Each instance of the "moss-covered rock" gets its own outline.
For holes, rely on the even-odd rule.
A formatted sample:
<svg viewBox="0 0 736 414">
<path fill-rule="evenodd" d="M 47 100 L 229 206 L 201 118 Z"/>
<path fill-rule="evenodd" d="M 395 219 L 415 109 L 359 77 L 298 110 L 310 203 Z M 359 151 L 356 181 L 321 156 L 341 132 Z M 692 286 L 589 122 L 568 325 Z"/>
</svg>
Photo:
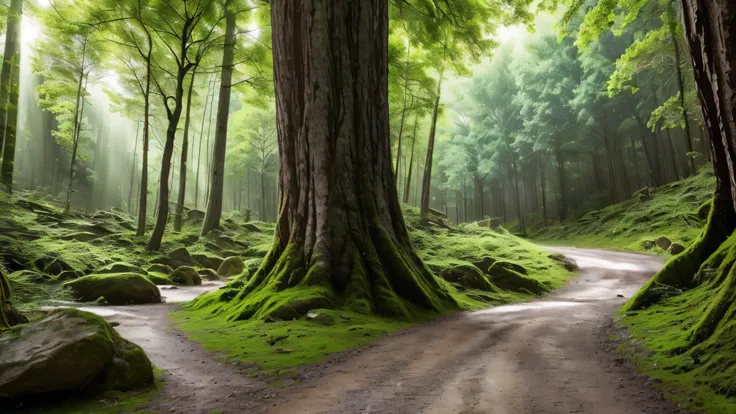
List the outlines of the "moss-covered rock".
<svg viewBox="0 0 736 414">
<path fill-rule="evenodd" d="M 499 261 L 493 264 L 496 268 L 504 268 L 519 273 L 523 275 L 527 275 L 528 273 L 527 269 L 523 266 L 519 264 L 513 262 L 507 261 Z M 489 269 L 489 275 L 490 273 L 490 267 Z"/>
<path fill-rule="evenodd" d="M 80 271 L 71 270 L 67 270 L 59 274 L 56 279 L 58 281 L 67 281 L 77 279 L 77 278 L 85 276 L 84 272 Z"/>
<path fill-rule="evenodd" d="M 467 288 L 476 289 L 487 291 L 491 291 L 495 290 L 494 288 L 485 275 L 480 269 L 472 265 L 461 265 L 442 270 L 439 275 L 443 279 L 451 283 L 455 283 Z"/>
<path fill-rule="evenodd" d="M 125 262 L 114 262 L 116 263 L 109 264 L 98 270 L 94 273 L 101 274 L 124 273 L 134 273 L 146 276 L 147 272 L 138 266 Z"/>
<path fill-rule="evenodd" d="M 8 275 L 11 283 L 23 283 L 42 284 L 48 282 L 52 280 L 51 276 L 38 272 L 30 270 L 21 270 L 12 273 Z"/>
<path fill-rule="evenodd" d="M 150 274 L 151 272 L 158 273 L 169 275 L 174 271 L 173 268 L 167 265 L 155 263 L 150 266 L 149 266 L 147 270 Z"/>
<path fill-rule="evenodd" d="M 669 248 L 668 252 L 673 255 L 677 255 L 685 251 L 686 247 L 683 245 L 679 243 L 672 243 Z"/>
<path fill-rule="evenodd" d="M 141 275 L 132 273 L 124 273 L 120 274 L 101 274 L 86 276 L 66 283 L 62 286 L 69 288 L 76 299 L 85 302 L 91 302 L 103 297 L 108 304 L 113 305 L 156 303 L 161 303 L 160 292 L 156 285 Z"/>
<path fill-rule="evenodd" d="M 497 260 L 489 256 L 485 256 L 478 260 L 473 263 L 474 267 L 475 266 L 482 271 L 482 272 L 487 273 L 488 270 L 493 264 L 497 262 Z"/>
<path fill-rule="evenodd" d="M 198 273 L 203 280 L 214 281 L 219 280 L 220 278 L 217 273 L 214 270 L 207 268 L 206 269 L 202 269 L 198 271 Z"/>
<path fill-rule="evenodd" d="M 150 272 L 143 277 L 149 280 L 153 283 L 158 286 L 163 285 L 173 285 L 174 283 L 168 275 L 161 273 L 154 272 Z"/>
<path fill-rule="evenodd" d="M 183 266 L 176 269 L 169 277 L 173 282 L 177 284 L 190 286 L 195 285 L 201 285 L 201 278 L 197 271 L 193 268 L 188 266 Z"/>
<path fill-rule="evenodd" d="M 524 293 L 530 293 L 536 295 L 540 295 L 549 291 L 549 288 L 548 288 L 537 280 L 526 276 L 514 270 L 498 264 L 502 262 L 498 262 L 489 268 L 489 273 L 492 283 L 502 289 L 507 290 Z"/>
<path fill-rule="evenodd" d="M 666 251 L 667 250 L 668 250 L 672 243 L 670 239 L 664 236 L 660 236 L 655 240 L 655 244 L 661 249 Z"/>
<path fill-rule="evenodd" d="M 51 393 L 77 394 L 113 390 L 125 391 L 150 385 L 153 381 L 152 365 L 143 351 L 136 345 L 124 339 L 107 323 L 100 316 L 74 309 L 60 309 L 41 319 L 0 333 L 0 405 L 7 403 L 2 401 L 2 396 L 16 399 L 26 397 L 42 396 Z"/>
<path fill-rule="evenodd" d="M 176 249 L 168 254 L 168 258 L 175 263 L 182 265 L 190 265 L 195 264 L 189 252 L 186 248 L 182 247 L 177 249 Z M 173 268 L 180 267 L 178 266 L 170 266 Z"/>
<path fill-rule="evenodd" d="M 210 269 L 217 270 L 221 266 L 224 261 L 224 259 L 220 257 L 211 255 L 203 254 L 193 254 L 192 258 L 196 263 L 202 267 Z"/>
<path fill-rule="evenodd" d="M 217 274 L 222 277 L 229 277 L 241 274 L 245 269 L 245 265 L 243 261 L 240 257 L 235 256 L 226 258 L 217 270 Z"/>
</svg>

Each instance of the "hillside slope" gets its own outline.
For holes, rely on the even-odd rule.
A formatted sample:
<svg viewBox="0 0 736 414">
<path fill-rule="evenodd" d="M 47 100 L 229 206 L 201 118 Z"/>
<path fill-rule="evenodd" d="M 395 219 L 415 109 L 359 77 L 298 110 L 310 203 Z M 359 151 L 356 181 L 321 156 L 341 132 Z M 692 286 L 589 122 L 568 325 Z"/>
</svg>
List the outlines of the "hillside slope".
<svg viewBox="0 0 736 414">
<path fill-rule="evenodd" d="M 708 210 L 705 205 L 712 197 L 715 186 L 714 172 L 705 170 L 694 176 L 656 188 L 649 188 L 638 191 L 628 200 L 602 209 L 589 212 L 576 220 L 540 229 L 529 237 L 543 244 L 566 245 L 580 247 L 596 247 L 662 253 L 663 249 L 654 242 L 660 237 L 667 237 L 671 242 L 686 246 L 697 238 L 707 218 Z"/>
</svg>

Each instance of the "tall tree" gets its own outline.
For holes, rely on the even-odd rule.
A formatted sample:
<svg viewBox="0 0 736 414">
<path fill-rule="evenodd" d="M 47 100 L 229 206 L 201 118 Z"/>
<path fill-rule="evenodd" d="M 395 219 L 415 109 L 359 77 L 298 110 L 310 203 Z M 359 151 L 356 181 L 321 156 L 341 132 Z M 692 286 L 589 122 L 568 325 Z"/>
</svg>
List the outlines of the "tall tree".
<svg viewBox="0 0 736 414">
<path fill-rule="evenodd" d="M 16 136 L 17 111 L 19 92 L 20 50 L 20 31 L 22 16 L 23 0 L 11 0 L 7 21 L 7 28 L 5 42 L 5 48 L 3 56 L 2 69 L 0 73 L 0 142 L 2 146 L 0 150 L 0 158 L 2 159 L 1 178 L 8 192 L 12 192 Z"/>
</svg>

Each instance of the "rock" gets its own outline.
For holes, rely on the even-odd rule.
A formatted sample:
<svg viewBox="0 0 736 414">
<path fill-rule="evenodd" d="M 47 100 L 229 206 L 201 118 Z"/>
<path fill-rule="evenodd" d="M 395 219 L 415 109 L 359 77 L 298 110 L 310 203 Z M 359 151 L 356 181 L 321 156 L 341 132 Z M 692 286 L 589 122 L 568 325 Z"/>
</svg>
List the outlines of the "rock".
<svg viewBox="0 0 736 414">
<path fill-rule="evenodd" d="M 101 235 L 88 232 L 76 232 L 61 237 L 62 240 L 70 241 L 89 242 L 101 237 Z"/>
<path fill-rule="evenodd" d="M 175 283 L 166 275 L 161 273 L 151 272 L 144 276 L 144 277 L 153 283 L 158 286 L 165 285 L 172 285 Z"/>
<path fill-rule="evenodd" d="M 10 327 L 29 322 L 28 318 L 23 315 L 9 302 L 1 303 L 0 304 L 2 308 L 2 313 L 7 321 Z M 0 320 L 0 326 L 4 326 L 4 322 Z M 0 401 L 2 400 L 1 395 L 2 395 L 0 391 Z M 0 366 L 2 365 L 2 361 L 0 361 Z M 0 349 L 0 356 L 2 353 Z M 0 345 L 2 345 L 1 341 Z M 1 372 L 0 375 L 1 378 Z"/>
<path fill-rule="evenodd" d="M 260 233 L 262 232 L 258 227 L 253 224 L 249 223 L 248 223 L 243 226 L 247 231 Z"/>
<path fill-rule="evenodd" d="M 169 277 L 173 282 L 178 284 L 190 286 L 197 285 L 201 285 L 201 277 L 194 268 L 187 266 L 181 266 L 175 270 Z"/>
<path fill-rule="evenodd" d="M 158 257 L 151 260 L 151 263 L 154 264 L 164 265 L 165 266 L 172 269 L 172 273 L 173 272 L 173 268 L 179 267 L 181 264 L 167 257 L 163 256 L 164 257 Z"/>
<path fill-rule="evenodd" d="M 494 288 L 480 269 L 472 265 L 460 265 L 453 267 L 444 269 L 438 274 L 441 278 L 451 283 L 455 283 L 468 288 L 477 289 L 487 291 L 494 291 Z"/>
<path fill-rule="evenodd" d="M 57 276 L 57 281 L 64 281 L 73 280 L 84 276 L 84 273 L 80 271 L 69 270 L 63 272 Z"/>
<path fill-rule="evenodd" d="M 28 270 L 21 270 L 9 274 L 8 277 L 11 282 L 19 283 L 23 283 L 42 284 L 47 282 L 51 280 L 51 276 L 43 274 L 39 272 Z"/>
<path fill-rule="evenodd" d="M 68 308 L 57 310 L 45 317 L 28 324 L 20 325 L 0 333 L 0 395 L 7 398 L 35 397 L 53 393 L 63 393 L 67 395 L 78 395 L 112 390 L 125 391 L 153 384 L 153 370 L 150 361 L 140 347 L 124 339 L 99 316 L 75 309 Z"/>
<path fill-rule="evenodd" d="M 314 322 L 324 326 L 330 326 L 335 324 L 334 318 L 330 315 L 322 313 L 310 312 L 307 315 L 307 319 Z"/>
<path fill-rule="evenodd" d="M 344 319 L 345 320 L 349 320 L 352 318 L 348 315 L 344 314 L 340 314 L 340 318 Z"/>
<path fill-rule="evenodd" d="M 491 257 L 487 256 L 482 258 L 478 261 L 473 263 L 473 265 L 480 269 L 483 273 L 487 273 L 487 272 L 491 265 L 495 264 L 497 260 Z"/>
<path fill-rule="evenodd" d="M 656 245 L 663 250 L 668 250 L 672 243 L 671 240 L 664 236 L 660 236 L 662 237 L 658 237 L 655 241 Z"/>
<path fill-rule="evenodd" d="M 172 273 L 174 269 L 170 266 L 163 264 L 155 263 L 148 267 L 147 271 L 150 272 L 154 272 L 163 274 L 168 275 Z"/>
<path fill-rule="evenodd" d="M 204 254 L 195 254 L 191 257 L 196 263 L 205 268 L 216 270 L 221 266 L 224 261 L 224 259 L 220 257 L 216 256 L 212 256 Z"/>
<path fill-rule="evenodd" d="M 200 221 L 204 220 L 205 214 L 206 213 L 200 210 L 196 210 L 192 209 L 187 212 L 187 221 L 193 222 Z"/>
<path fill-rule="evenodd" d="M 516 263 L 511 262 L 507 261 L 499 261 L 495 263 L 494 262 L 494 266 L 499 267 L 503 267 L 503 268 L 517 272 L 523 275 L 527 275 L 527 270 L 522 266 Z"/>
<path fill-rule="evenodd" d="M 102 268 L 94 273 L 100 274 L 123 273 L 133 273 L 140 274 L 145 276 L 148 273 L 140 267 L 124 262 L 116 262 Z"/>
<path fill-rule="evenodd" d="M 210 269 L 202 269 L 198 271 L 198 273 L 203 280 L 214 281 L 219 280 L 220 278 L 214 270 Z"/>
<path fill-rule="evenodd" d="M 55 257 L 49 256 L 45 256 L 35 260 L 33 263 L 36 268 L 44 273 L 45 273 L 57 276 L 63 272 L 69 270 L 73 270 L 73 268 L 61 259 Z"/>
<path fill-rule="evenodd" d="M 245 265 L 241 258 L 236 256 L 226 258 L 216 272 L 218 275 L 225 278 L 241 274 L 245 269 Z"/>
<path fill-rule="evenodd" d="M 180 263 L 184 265 L 190 265 L 195 264 L 190 254 L 186 248 L 182 247 L 173 251 L 168 254 L 168 258 L 175 262 Z M 173 269 L 179 266 L 172 266 Z"/>
<path fill-rule="evenodd" d="M 644 240 L 641 244 L 644 249 L 648 250 L 653 249 L 656 245 L 655 241 L 651 240 Z"/>
<path fill-rule="evenodd" d="M 87 276 L 71 281 L 64 283 L 63 286 L 69 288 L 77 300 L 85 302 L 90 302 L 102 297 L 111 305 L 141 304 L 150 303 L 160 303 L 161 299 L 160 292 L 156 285 L 141 275 L 132 273 L 123 273 L 119 274 L 100 274 Z"/>
<path fill-rule="evenodd" d="M 568 258 L 561 254 L 550 254 L 548 257 L 564 268 L 569 271 L 574 271 L 578 270 L 578 266 L 574 260 Z"/>
<path fill-rule="evenodd" d="M 510 269 L 504 266 L 500 266 L 498 262 L 489 268 L 489 273 L 491 277 L 491 282 L 502 289 L 525 293 L 530 293 L 536 295 L 548 292 L 549 290 L 545 285 L 534 279 L 528 277 L 512 269 Z"/>
<path fill-rule="evenodd" d="M 679 243 L 672 243 L 669 248 L 668 252 L 673 255 L 677 255 L 685 251 L 686 247 L 683 245 Z"/>
</svg>

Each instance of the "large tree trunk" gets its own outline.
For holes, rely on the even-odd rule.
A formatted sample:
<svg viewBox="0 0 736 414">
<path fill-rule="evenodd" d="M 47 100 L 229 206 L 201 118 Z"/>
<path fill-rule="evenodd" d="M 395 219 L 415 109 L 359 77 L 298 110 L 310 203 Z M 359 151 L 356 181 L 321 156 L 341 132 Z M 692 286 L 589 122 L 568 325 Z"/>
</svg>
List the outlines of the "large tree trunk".
<svg viewBox="0 0 736 414">
<path fill-rule="evenodd" d="M 443 73 L 440 71 L 432 117 L 427 147 L 427 153 L 423 178 L 422 182 L 422 186 L 420 206 L 420 216 L 424 219 L 426 218 L 429 211 L 429 205 L 431 189 L 432 168 L 436 131 L 436 126 L 438 117 Z"/>
<path fill-rule="evenodd" d="M 187 96 L 187 106 L 182 143 L 180 166 L 179 184 L 179 188 L 174 221 L 174 231 L 178 232 L 181 231 L 182 225 L 183 213 L 186 193 L 188 162 L 189 140 L 189 135 L 191 119 L 191 105 L 193 91 L 196 75 L 196 67 L 192 70 L 192 75 Z"/>
<path fill-rule="evenodd" d="M 226 149 L 232 82 L 234 49 L 236 41 L 236 14 L 229 8 L 226 12 L 226 27 L 221 76 L 221 81 L 213 155 L 211 176 L 210 193 L 207 209 L 201 232 L 203 236 L 219 226 L 223 205 L 224 170 L 225 166 Z M 228 2 L 225 7 L 230 7 Z"/>
<path fill-rule="evenodd" d="M 736 174 L 734 162 L 736 158 L 736 71 L 732 69 L 736 58 L 734 43 L 736 36 L 736 4 L 731 0 L 681 0 L 683 15 L 683 24 L 692 60 L 695 78 L 707 131 L 712 147 L 714 169 L 717 178 L 716 189 L 708 222 L 701 236 L 684 252 L 676 256 L 624 307 L 628 310 L 644 307 L 658 300 L 657 287 L 664 285 L 689 288 L 700 283 L 709 282 L 707 289 L 713 290 L 704 296 L 710 303 L 700 320 L 691 330 L 690 345 L 696 345 L 711 336 L 720 325 L 730 322 L 723 319 L 734 313 L 736 289 L 736 273 L 731 269 L 736 246 L 724 244 L 736 227 Z M 717 261 L 715 276 L 711 276 L 713 268 L 709 263 L 712 254 Z M 714 254 L 723 245 L 724 251 Z M 701 272 L 707 268 L 711 272 Z"/>
<path fill-rule="evenodd" d="M 11 0 L 10 8 L 7 19 L 7 28 L 2 67 L 0 74 L 0 135 L 0 142 L 2 146 L 0 150 L 2 157 L 1 178 L 8 192 L 12 192 L 16 137 L 17 111 L 19 93 L 20 47 L 20 30 L 22 15 L 23 0 Z"/>
<path fill-rule="evenodd" d="M 399 205 L 391 162 L 387 100 L 388 0 L 314 1 L 273 0 L 271 10 L 279 153 L 279 210 L 274 245 L 258 271 L 245 287 L 230 315 L 236 318 L 267 317 L 292 318 L 313 308 L 342 305 L 348 308 L 406 317 L 421 308 L 439 311 L 456 305 L 413 250 Z"/>
</svg>

